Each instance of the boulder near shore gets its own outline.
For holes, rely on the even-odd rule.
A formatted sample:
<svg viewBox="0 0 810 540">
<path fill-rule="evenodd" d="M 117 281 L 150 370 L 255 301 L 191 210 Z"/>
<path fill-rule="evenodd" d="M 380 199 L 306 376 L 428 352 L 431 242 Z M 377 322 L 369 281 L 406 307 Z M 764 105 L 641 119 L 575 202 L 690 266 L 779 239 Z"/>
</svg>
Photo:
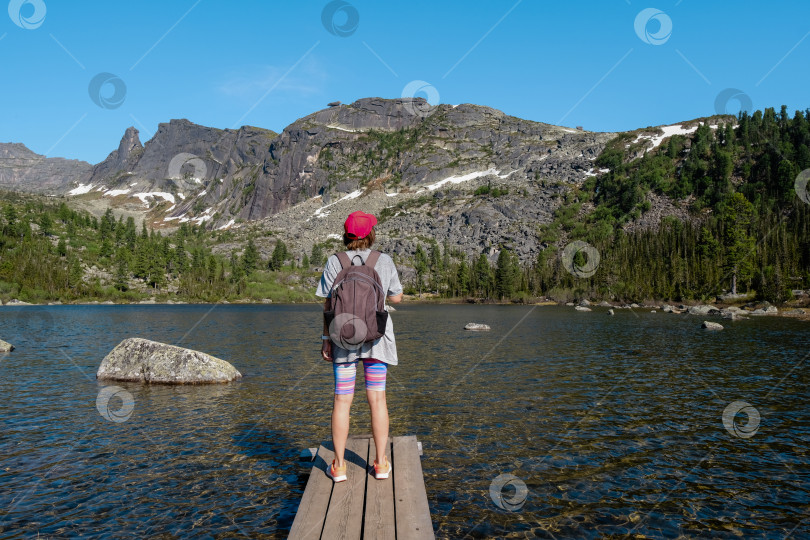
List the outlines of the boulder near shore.
<svg viewBox="0 0 810 540">
<path fill-rule="evenodd" d="M 97 379 L 164 384 L 194 384 L 223 383 L 241 379 L 242 375 L 228 362 L 201 352 L 140 338 L 128 338 L 115 347 L 103 360 L 97 372 Z"/>
<path fill-rule="evenodd" d="M 2 340 L 0 340 L 0 352 L 10 352 L 14 350 L 14 346 L 9 343 Z"/>
</svg>

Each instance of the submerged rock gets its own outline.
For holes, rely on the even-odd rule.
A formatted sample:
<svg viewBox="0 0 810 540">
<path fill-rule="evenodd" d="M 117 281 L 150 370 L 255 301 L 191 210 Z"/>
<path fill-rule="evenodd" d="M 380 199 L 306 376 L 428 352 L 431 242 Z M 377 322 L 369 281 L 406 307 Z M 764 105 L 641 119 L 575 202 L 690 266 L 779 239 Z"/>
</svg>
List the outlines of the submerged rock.
<svg viewBox="0 0 810 540">
<path fill-rule="evenodd" d="M 465 330 L 482 331 L 486 331 L 490 330 L 490 326 L 482 323 L 467 323 L 464 328 Z"/>
<path fill-rule="evenodd" d="M 9 352 L 13 350 L 14 350 L 14 346 L 9 343 L 2 340 L 0 340 L 0 352 Z"/>
<path fill-rule="evenodd" d="M 241 379 L 241 374 L 228 362 L 201 352 L 140 338 L 130 338 L 124 340 L 104 358 L 97 373 L 97 378 L 121 381 L 130 381 L 152 383 L 180 384 L 221 383 Z"/>
<path fill-rule="evenodd" d="M 702 328 L 710 330 L 721 330 L 724 328 L 721 324 L 713 322 L 707 321 L 703 321 L 702 326 Z"/>
<path fill-rule="evenodd" d="M 577 305 L 576 307 L 575 305 L 575 310 L 580 311 L 584 311 L 582 312 L 588 311 L 592 311 L 591 308 L 590 308 L 583 306 Z"/>
</svg>

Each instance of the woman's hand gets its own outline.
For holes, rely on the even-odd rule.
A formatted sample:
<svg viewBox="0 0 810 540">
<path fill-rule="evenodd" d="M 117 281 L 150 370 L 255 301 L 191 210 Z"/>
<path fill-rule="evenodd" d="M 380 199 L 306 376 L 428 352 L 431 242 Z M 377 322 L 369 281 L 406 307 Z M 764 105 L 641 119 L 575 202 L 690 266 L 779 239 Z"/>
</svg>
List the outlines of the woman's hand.
<svg viewBox="0 0 810 540">
<path fill-rule="evenodd" d="M 332 344 L 331 340 L 323 340 L 322 351 L 322 360 L 331 362 L 333 360 L 332 355 Z"/>
</svg>

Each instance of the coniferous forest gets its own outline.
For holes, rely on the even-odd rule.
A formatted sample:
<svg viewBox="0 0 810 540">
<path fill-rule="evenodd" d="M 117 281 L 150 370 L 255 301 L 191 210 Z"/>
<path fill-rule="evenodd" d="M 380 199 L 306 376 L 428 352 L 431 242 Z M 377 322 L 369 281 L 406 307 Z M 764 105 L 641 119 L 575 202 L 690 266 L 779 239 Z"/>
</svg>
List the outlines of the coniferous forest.
<svg viewBox="0 0 810 540">
<path fill-rule="evenodd" d="M 707 300 L 725 293 L 745 294 L 778 303 L 791 299 L 791 291 L 810 287 L 810 200 L 797 178 L 810 167 L 810 111 L 796 111 L 792 117 L 784 106 L 778 113 L 773 109 L 721 119 L 717 128 L 703 122 L 691 136 L 674 135 L 638 159 L 630 158 L 644 151 L 644 142 L 634 143 L 636 133 L 625 133 L 612 140 L 595 164 L 610 171 L 567 193 L 551 224 L 539 227 L 539 236 L 546 246 L 531 267 L 520 267 L 506 245 L 492 269 L 483 255 L 477 259 L 440 256 L 437 244 L 416 253 L 417 288 L 424 286 L 450 296 L 471 296 L 494 298 L 549 296 L 559 301 L 583 297 L 628 301 L 650 299 L 678 301 Z M 658 227 L 633 227 L 634 221 L 651 209 L 650 194 L 682 201 L 689 211 L 687 220 L 666 216 Z M 579 239 L 597 250 L 599 261 L 589 261 L 586 249 L 567 262 L 562 255 L 563 246 Z"/>
<path fill-rule="evenodd" d="M 520 264 L 508 245 L 501 246 L 494 266 L 484 253 L 471 257 L 433 240 L 418 248 L 412 258 L 396 262 L 413 268 L 415 277 L 407 283 L 406 293 L 434 292 L 442 297 L 526 301 L 542 296 L 564 301 L 582 297 L 624 301 L 660 300 L 671 301 L 708 300 L 729 292 L 779 303 L 791 299 L 793 290 L 810 288 L 810 201 L 798 177 L 810 167 L 810 111 L 792 113 L 784 107 L 731 117 L 715 117 L 701 124 L 691 135 L 674 135 L 649 152 L 633 132 L 621 134 L 609 143 L 595 164 L 606 172 L 567 192 L 551 223 L 537 226 L 537 233 L 545 248 L 531 264 Z M 151 296 L 203 302 L 271 299 L 285 301 L 314 300 L 310 286 L 324 260 L 337 245 L 317 244 L 310 253 L 294 253 L 279 239 L 272 253 L 263 258 L 250 236 L 237 248 L 215 249 L 233 239 L 228 234 L 185 224 L 169 235 L 137 227 L 132 219 L 116 219 L 110 210 L 101 219 L 52 199 L 4 193 L 0 221 L 0 299 L 18 298 L 28 302 L 71 301 L 82 299 L 136 301 Z M 663 197 L 675 201 L 687 210 L 687 218 L 665 217 L 655 226 L 639 226 L 638 220 L 654 210 L 652 201 Z M 563 248 L 576 240 L 592 247 L 565 258 Z"/>
</svg>

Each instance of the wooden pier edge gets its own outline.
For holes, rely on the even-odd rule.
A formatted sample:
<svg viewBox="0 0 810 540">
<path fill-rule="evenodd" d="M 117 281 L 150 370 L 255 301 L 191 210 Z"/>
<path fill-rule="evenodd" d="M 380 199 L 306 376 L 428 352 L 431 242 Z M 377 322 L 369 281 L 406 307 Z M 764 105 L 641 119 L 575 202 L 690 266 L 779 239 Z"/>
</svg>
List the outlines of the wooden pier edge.
<svg viewBox="0 0 810 540">
<path fill-rule="evenodd" d="M 289 535 L 290 539 L 362 539 L 397 539 L 418 540 L 435 538 L 427 498 L 420 458 L 421 448 L 415 436 L 389 437 L 385 453 L 392 464 L 392 475 L 386 480 L 376 480 L 372 464 L 376 458 L 376 450 L 371 434 L 349 437 L 346 449 L 347 481 L 335 484 L 325 472 L 334 458 L 331 442 L 324 443 L 317 450 L 310 475 Z"/>
</svg>

